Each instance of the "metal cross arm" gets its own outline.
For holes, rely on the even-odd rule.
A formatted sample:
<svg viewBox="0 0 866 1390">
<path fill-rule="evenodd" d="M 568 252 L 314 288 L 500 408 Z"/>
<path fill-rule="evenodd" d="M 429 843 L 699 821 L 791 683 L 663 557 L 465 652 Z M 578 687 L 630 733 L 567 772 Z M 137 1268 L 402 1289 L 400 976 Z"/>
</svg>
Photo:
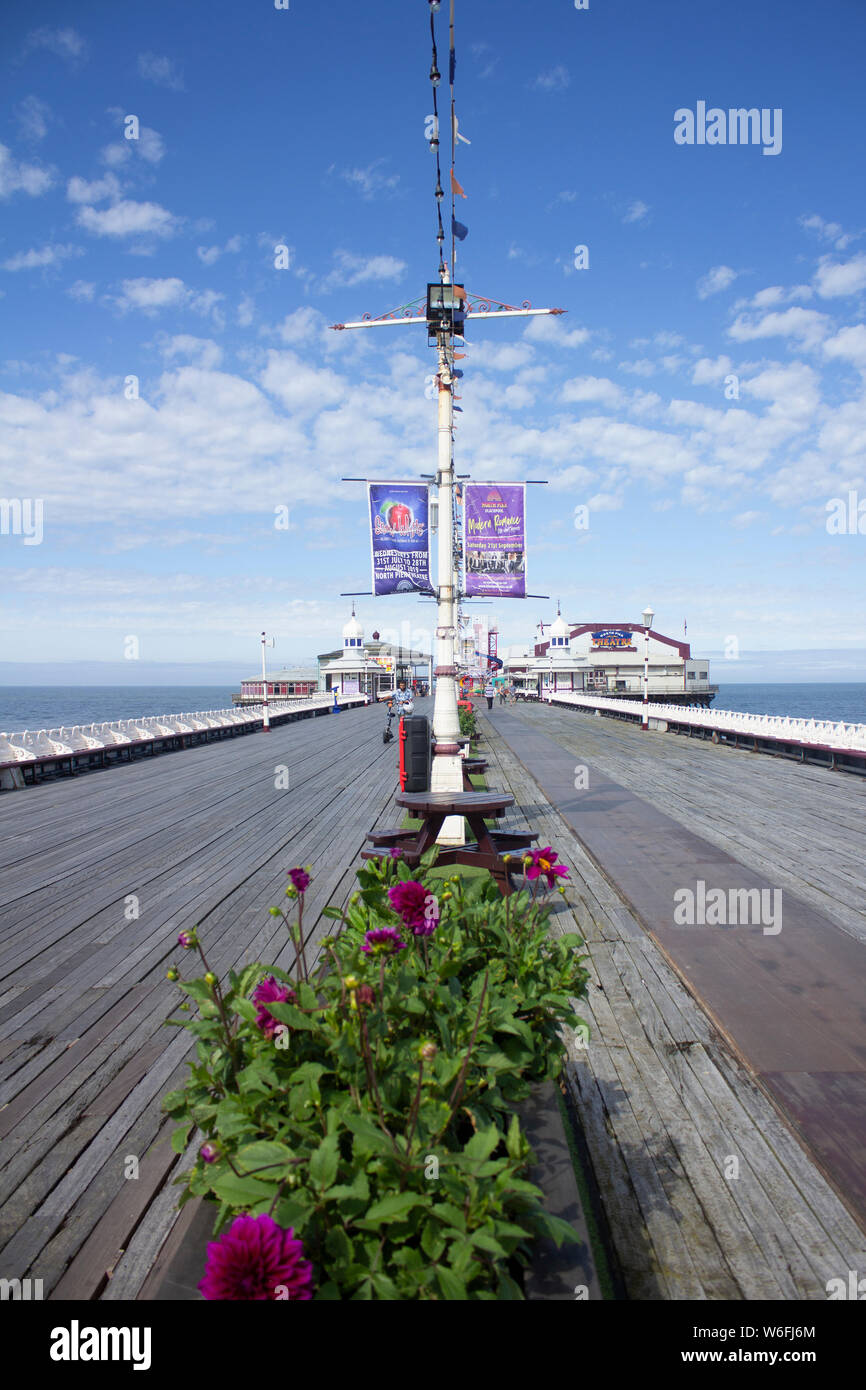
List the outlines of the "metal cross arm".
<svg viewBox="0 0 866 1390">
<path fill-rule="evenodd" d="M 560 315 L 569 311 L 561 308 L 533 308 L 527 300 L 521 307 L 509 305 L 503 302 L 466 293 L 465 320 L 522 317 L 545 315 Z M 401 326 L 427 323 L 424 300 L 420 300 L 377 317 L 365 316 L 362 320 L 336 324 L 329 326 L 336 331 L 349 329 L 384 326 Z"/>
</svg>

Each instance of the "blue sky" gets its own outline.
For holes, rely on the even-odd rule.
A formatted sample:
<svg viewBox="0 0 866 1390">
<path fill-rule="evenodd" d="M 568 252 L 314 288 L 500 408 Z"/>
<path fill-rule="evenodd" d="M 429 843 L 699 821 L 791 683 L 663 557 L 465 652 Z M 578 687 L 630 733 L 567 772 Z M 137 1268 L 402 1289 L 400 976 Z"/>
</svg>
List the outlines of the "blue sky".
<svg viewBox="0 0 866 1390">
<path fill-rule="evenodd" d="M 435 361 L 420 327 L 331 333 L 328 324 L 385 311 L 419 296 L 436 270 L 433 162 L 423 131 L 430 104 L 428 0 L 291 0 L 287 11 L 266 3 L 5 3 L 0 64 L 0 498 L 43 500 L 42 543 L 0 533 L 0 659 L 121 662 L 134 635 L 141 662 L 220 662 L 255 670 L 261 628 L 277 634 L 276 659 L 297 662 L 336 644 L 347 607 L 339 592 L 370 586 L 363 490 L 339 476 L 412 477 L 435 467 L 435 404 L 425 391 Z M 658 629 L 681 638 L 685 618 L 694 654 L 805 649 L 801 678 L 862 679 L 866 534 L 828 534 L 828 502 L 866 503 L 866 212 L 864 208 L 866 15 L 859 0 L 682 4 L 595 0 L 582 12 L 568 0 L 457 0 L 457 95 L 461 219 L 470 231 L 459 251 L 457 274 L 476 293 L 568 309 L 563 318 L 469 325 L 456 450 L 457 470 L 482 478 L 547 477 L 529 496 L 529 589 L 560 598 L 566 618 L 619 623 L 653 605 Z M 696 106 L 782 110 L 782 146 L 675 144 L 675 111 Z M 365 626 L 423 641 L 435 610 L 404 599 L 359 600 Z M 504 643 L 528 640 L 555 604 L 529 600 L 496 609 Z M 733 680 L 737 661 L 719 658 L 715 679 Z M 575 246 L 589 247 L 589 268 L 575 269 Z M 437 19 L 443 66 L 447 2 Z M 278 244 L 289 247 L 288 268 L 274 267 Z M 578 506 L 590 508 L 586 530 L 573 525 Z M 289 529 L 275 527 L 279 507 L 289 508 Z M 133 114 L 139 139 L 123 138 Z"/>
</svg>

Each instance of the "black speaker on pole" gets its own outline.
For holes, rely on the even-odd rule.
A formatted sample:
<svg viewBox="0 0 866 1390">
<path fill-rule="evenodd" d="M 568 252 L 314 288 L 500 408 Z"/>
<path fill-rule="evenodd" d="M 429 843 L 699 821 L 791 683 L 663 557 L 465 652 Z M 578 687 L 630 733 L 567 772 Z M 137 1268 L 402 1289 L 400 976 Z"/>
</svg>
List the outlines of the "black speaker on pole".
<svg viewBox="0 0 866 1390">
<path fill-rule="evenodd" d="M 409 792 L 423 792 L 429 790 L 431 767 L 431 736 L 429 722 L 425 716 L 402 716 L 401 722 L 401 743 L 400 754 L 401 790 Z"/>
</svg>

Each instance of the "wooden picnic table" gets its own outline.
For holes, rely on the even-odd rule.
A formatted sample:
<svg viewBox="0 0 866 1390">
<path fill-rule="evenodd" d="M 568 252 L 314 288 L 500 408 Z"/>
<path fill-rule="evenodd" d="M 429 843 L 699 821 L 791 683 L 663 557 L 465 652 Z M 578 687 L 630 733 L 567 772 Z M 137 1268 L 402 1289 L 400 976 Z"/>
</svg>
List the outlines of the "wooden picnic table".
<svg viewBox="0 0 866 1390">
<path fill-rule="evenodd" d="M 452 816 L 465 817 L 476 843 L 439 846 L 438 865 L 465 864 L 485 868 L 491 873 L 504 896 L 512 892 L 509 875 L 510 867 L 502 858 L 504 852 L 514 853 L 516 859 L 530 848 L 537 836 L 527 831 L 507 832 L 491 829 L 486 824 L 486 818 L 496 818 L 515 802 L 510 793 L 483 791 L 399 793 L 394 800 L 422 823 L 416 831 L 371 831 L 369 837 L 376 846 L 391 844 L 399 847 L 407 863 L 415 866 L 426 851 L 433 847 L 446 819 Z M 364 857 L 372 857 L 382 850 L 364 851 Z"/>
</svg>

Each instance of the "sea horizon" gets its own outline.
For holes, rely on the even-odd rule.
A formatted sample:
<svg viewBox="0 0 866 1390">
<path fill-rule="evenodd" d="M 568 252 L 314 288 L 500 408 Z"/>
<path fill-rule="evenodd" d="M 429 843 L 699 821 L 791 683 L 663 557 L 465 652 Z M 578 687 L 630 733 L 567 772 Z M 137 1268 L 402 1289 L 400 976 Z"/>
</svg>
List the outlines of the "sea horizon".
<svg viewBox="0 0 866 1390">
<path fill-rule="evenodd" d="M 0 731 L 9 734 L 29 730 L 51 729 L 159 715 L 231 708 L 233 687 L 225 684 L 206 685 L 100 686 L 73 685 L 64 686 L 0 685 Z M 866 682 L 776 682 L 727 682 L 719 685 L 718 693 L 710 708 L 750 713 L 833 720 L 848 723 L 866 723 Z"/>
</svg>

